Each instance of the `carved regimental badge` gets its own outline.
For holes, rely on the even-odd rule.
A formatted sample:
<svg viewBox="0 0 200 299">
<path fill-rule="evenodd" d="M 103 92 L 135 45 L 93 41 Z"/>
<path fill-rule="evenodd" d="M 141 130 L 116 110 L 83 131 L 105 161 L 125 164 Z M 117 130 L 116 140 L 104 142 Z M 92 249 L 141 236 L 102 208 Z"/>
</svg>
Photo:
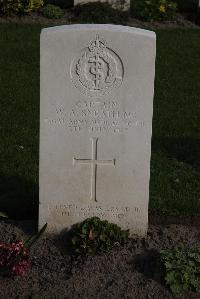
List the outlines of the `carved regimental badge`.
<svg viewBox="0 0 200 299">
<path fill-rule="evenodd" d="M 94 96 L 96 97 L 101 96 L 111 91 L 112 89 L 120 86 L 122 82 L 124 73 L 122 61 L 119 57 L 114 51 L 107 47 L 106 42 L 97 35 L 95 39 L 89 43 L 88 47 L 82 50 L 80 56 L 74 59 L 71 65 L 71 76 L 72 80 L 77 88 L 82 92 L 89 96 Z"/>
</svg>

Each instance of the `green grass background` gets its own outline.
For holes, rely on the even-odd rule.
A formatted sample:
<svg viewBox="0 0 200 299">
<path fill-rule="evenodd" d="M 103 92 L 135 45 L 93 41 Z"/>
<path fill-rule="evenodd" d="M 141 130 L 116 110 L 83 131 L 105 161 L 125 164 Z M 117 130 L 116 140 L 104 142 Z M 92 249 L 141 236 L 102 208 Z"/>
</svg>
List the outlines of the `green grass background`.
<svg viewBox="0 0 200 299">
<path fill-rule="evenodd" d="M 195 29 L 156 30 L 157 36 L 157 55 L 155 89 L 151 169 L 150 196 L 150 212 L 169 215 L 192 215 L 200 212 L 200 29 Z M 0 211 L 7 212 L 11 217 L 22 218 L 37 217 L 38 201 L 38 166 L 39 130 L 39 38 L 41 27 L 37 25 L 1 24 L 0 29 Z"/>
</svg>

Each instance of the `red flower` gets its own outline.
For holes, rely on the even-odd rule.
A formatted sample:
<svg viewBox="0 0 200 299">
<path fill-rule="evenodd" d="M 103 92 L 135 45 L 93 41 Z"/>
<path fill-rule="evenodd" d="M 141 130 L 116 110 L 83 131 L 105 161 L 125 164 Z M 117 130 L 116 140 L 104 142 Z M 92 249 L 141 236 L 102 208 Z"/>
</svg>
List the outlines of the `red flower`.
<svg viewBox="0 0 200 299">
<path fill-rule="evenodd" d="M 30 262 L 27 260 L 23 260 L 21 261 L 17 264 L 18 265 L 13 266 L 11 270 L 13 274 L 17 275 L 18 276 L 23 276 L 28 270 L 30 266 Z"/>
<path fill-rule="evenodd" d="M 30 266 L 29 255 L 29 253 L 24 246 L 24 245 L 23 241 L 17 241 L 19 242 L 8 244 L 0 243 L 0 270 L 8 272 L 17 275 L 23 275 L 26 273 Z"/>
</svg>

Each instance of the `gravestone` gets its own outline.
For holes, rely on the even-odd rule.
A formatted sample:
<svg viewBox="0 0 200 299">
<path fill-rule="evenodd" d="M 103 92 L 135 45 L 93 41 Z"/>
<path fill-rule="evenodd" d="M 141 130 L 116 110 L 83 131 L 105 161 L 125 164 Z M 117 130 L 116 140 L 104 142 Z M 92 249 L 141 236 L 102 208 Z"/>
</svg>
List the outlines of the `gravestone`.
<svg viewBox="0 0 200 299">
<path fill-rule="evenodd" d="M 119 225 L 124 229 L 130 229 L 131 234 L 145 235 L 148 223 L 148 209 L 152 123 L 156 40 L 153 32 L 131 27 L 112 25 L 70 25 L 43 29 L 41 35 L 41 107 L 40 130 L 40 193 L 39 224 L 41 228 L 46 221 L 50 232 L 59 232 L 89 217 L 96 216 L 110 221 Z"/>
<path fill-rule="evenodd" d="M 113 6 L 112 7 L 116 9 L 120 9 L 125 11 L 130 9 L 130 0 L 100 0 L 99 2 L 105 3 L 106 2 Z M 97 2 L 97 0 L 74 0 L 74 6 L 79 5 L 85 4 L 88 3 Z"/>
</svg>

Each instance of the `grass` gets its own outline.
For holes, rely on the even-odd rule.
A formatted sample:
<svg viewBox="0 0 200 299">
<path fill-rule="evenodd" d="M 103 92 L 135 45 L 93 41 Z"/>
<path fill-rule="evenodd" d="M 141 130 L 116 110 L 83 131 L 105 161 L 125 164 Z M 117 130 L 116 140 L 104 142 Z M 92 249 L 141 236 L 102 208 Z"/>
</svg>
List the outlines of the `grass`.
<svg viewBox="0 0 200 299">
<path fill-rule="evenodd" d="M 200 61 L 199 57 L 200 49 L 200 30 L 196 29 L 157 30 L 157 56 L 155 90 L 151 170 L 150 193 L 150 211 L 171 215 L 192 215 L 200 212 L 200 123 L 199 119 L 200 113 L 199 97 L 200 93 Z M 1 106 L 0 113 L 0 199 L 1 203 L 0 210 L 6 212 L 12 217 L 37 217 L 38 197 L 38 158 L 39 136 L 39 43 L 40 25 L 0 24 L 0 102 Z"/>
<path fill-rule="evenodd" d="M 157 32 L 158 41 L 157 48 L 157 60 L 156 71 L 155 92 L 154 111 L 152 153 L 150 195 L 150 210 L 172 215 L 189 215 L 200 212 L 200 111 L 200 104 L 199 100 L 200 94 L 200 61 L 199 57 L 200 45 L 200 30 L 183 30 L 161 30 Z"/>
<path fill-rule="evenodd" d="M 1 25 L 0 27 L 0 46 L 1 50 L 0 61 L 0 101 L 1 105 L 0 114 L 0 181 L 1 211 L 7 211 L 10 216 L 32 216 L 36 215 L 38 203 L 38 149 L 39 143 L 38 139 L 39 131 L 39 36 L 40 26 L 16 25 Z"/>
</svg>

